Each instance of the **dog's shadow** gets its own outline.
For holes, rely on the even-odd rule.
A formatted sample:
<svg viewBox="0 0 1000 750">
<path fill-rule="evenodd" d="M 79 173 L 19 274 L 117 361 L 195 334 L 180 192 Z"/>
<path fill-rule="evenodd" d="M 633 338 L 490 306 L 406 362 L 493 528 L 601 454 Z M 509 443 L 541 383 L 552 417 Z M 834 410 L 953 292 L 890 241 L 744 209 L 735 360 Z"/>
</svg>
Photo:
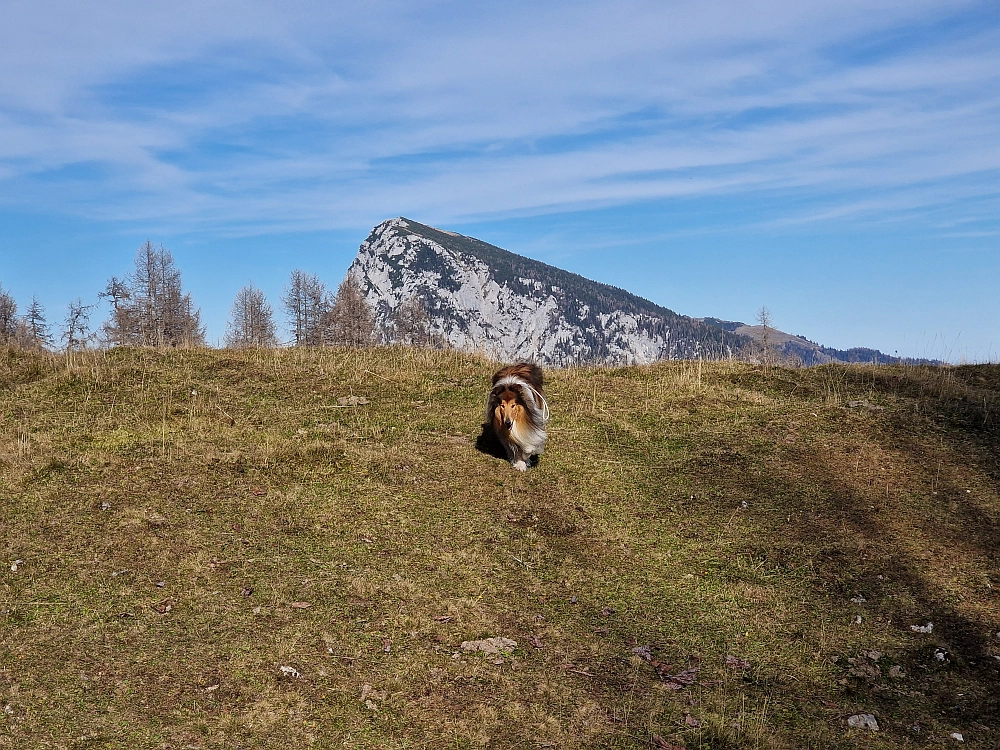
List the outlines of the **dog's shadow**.
<svg viewBox="0 0 1000 750">
<path fill-rule="evenodd" d="M 488 422 L 482 425 L 480 435 L 476 438 L 475 445 L 476 450 L 489 456 L 503 460 L 508 462 L 508 457 L 505 449 L 497 437 L 492 427 Z M 539 456 L 535 455 L 530 458 L 528 465 L 532 467 L 537 466 L 539 462 Z"/>
</svg>

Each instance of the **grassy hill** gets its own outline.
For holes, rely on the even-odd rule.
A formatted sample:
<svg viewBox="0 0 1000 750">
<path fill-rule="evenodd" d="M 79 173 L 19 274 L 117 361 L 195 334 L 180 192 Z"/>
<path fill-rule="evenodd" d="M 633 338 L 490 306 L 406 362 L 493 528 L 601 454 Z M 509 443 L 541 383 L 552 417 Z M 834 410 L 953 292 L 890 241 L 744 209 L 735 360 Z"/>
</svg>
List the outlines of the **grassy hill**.
<svg viewBox="0 0 1000 750">
<path fill-rule="evenodd" d="M 2 748 L 574 748 L 914 748 L 948 746 L 1000 747 L 1000 368 L 825 367 L 795 371 L 733 363 L 666 363 L 642 368 L 549 370 L 548 392 L 553 414 L 549 451 L 526 475 L 474 448 L 492 363 L 465 354 L 396 349 L 355 351 L 110 351 L 75 359 L 14 352 L 0 353 L 0 725 Z M 518 646 L 496 655 L 465 651 L 461 642 L 491 637 L 513 638 Z M 873 713 L 880 731 L 848 728 L 849 716 Z"/>
</svg>

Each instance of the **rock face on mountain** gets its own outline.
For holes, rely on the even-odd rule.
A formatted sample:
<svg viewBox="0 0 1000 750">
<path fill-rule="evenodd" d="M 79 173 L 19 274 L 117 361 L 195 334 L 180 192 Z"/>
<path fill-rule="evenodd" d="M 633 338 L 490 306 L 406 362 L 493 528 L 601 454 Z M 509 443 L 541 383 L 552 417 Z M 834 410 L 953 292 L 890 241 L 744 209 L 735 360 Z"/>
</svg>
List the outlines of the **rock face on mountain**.
<svg viewBox="0 0 1000 750">
<path fill-rule="evenodd" d="M 678 314 L 617 288 L 593 281 L 471 238 L 430 227 L 401 217 L 382 222 L 368 236 L 348 272 L 359 278 L 382 330 L 390 331 L 401 304 L 416 297 L 428 313 L 432 334 L 456 348 L 479 352 L 502 361 L 526 360 L 553 365 L 585 363 L 638 364 L 667 359 L 718 358 L 738 355 L 752 339 Z"/>
</svg>

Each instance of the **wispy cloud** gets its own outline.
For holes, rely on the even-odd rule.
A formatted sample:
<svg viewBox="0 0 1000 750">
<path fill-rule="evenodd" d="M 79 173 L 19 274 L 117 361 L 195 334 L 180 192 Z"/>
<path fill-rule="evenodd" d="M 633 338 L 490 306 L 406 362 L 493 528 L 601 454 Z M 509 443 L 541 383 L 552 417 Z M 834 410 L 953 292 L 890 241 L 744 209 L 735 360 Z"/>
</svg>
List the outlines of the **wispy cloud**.
<svg viewBox="0 0 1000 750">
<path fill-rule="evenodd" d="M 389 214 L 410 213 L 442 221 L 575 209 L 695 195 L 795 194 L 788 221 L 949 206 L 965 221 L 954 195 L 977 196 L 983 222 L 997 215 L 996 179 L 1000 170 L 1000 18 L 988 3 L 930 0 L 898 2 L 725 2 L 517 3 L 487 8 L 458 3 L 373 3 L 348 9 L 324 3 L 207 2 L 151 3 L 13 3 L 0 34 L 0 182 L 4 203 L 29 208 L 41 204 L 72 215 L 221 232 L 311 229 L 369 224 Z"/>
</svg>

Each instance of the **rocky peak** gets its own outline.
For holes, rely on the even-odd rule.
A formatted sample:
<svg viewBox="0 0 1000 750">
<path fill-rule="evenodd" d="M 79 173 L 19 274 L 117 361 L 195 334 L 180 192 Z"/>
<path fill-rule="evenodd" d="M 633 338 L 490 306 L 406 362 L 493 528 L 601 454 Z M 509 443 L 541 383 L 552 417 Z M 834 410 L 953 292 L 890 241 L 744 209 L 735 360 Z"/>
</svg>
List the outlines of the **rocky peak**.
<svg viewBox="0 0 1000 750">
<path fill-rule="evenodd" d="M 666 359 L 726 356 L 746 345 L 748 339 L 675 313 L 615 287 L 593 281 L 471 238 L 398 217 L 378 224 L 363 243 L 349 271 L 360 279 L 381 327 L 387 331 L 400 304 L 414 296 L 421 299 L 429 316 L 432 332 L 456 348 L 479 352 L 501 361 L 525 360 L 554 365 L 583 363 L 640 364 Z"/>
</svg>

